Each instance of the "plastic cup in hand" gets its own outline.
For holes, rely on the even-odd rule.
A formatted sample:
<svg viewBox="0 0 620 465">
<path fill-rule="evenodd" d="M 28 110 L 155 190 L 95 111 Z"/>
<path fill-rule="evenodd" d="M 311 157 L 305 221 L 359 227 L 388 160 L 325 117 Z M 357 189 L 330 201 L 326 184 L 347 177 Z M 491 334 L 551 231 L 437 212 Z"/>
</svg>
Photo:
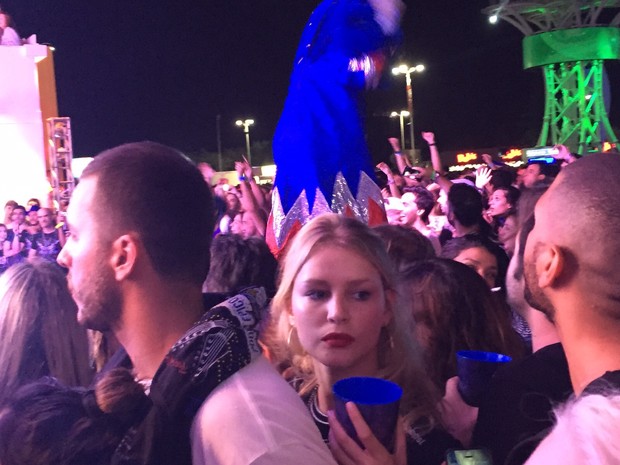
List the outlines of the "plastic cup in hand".
<svg viewBox="0 0 620 465">
<path fill-rule="evenodd" d="M 457 374 L 459 378 L 458 386 L 458 390 L 462 398 L 468 405 L 476 407 L 480 405 L 480 403 L 488 391 L 492 377 L 496 370 L 502 365 L 511 361 L 511 357 L 497 353 L 478 351 L 459 351 L 457 354 Z"/>
<path fill-rule="evenodd" d="M 335 400 L 335 413 L 336 417 L 347 433 L 352 438 L 363 448 L 364 447 L 359 440 L 347 412 L 345 405 L 349 401 L 355 403 L 365 421 L 375 436 L 391 454 L 394 449 L 394 435 L 398 419 L 399 407 L 402 391 L 400 386 L 392 382 L 383 379 L 370 377 L 352 377 L 340 380 L 334 384 L 333 389 Z"/>
</svg>

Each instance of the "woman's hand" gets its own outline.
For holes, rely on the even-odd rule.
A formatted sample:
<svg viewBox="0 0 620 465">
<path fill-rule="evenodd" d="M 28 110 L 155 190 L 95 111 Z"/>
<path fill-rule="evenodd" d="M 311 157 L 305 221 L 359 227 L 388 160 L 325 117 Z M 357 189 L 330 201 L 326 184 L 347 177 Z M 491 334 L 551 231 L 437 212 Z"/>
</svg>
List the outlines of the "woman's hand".
<svg viewBox="0 0 620 465">
<path fill-rule="evenodd" d="M 476 171 L 476 179 L 475 184 L 478 189 L 482 189 L 488 186 L 491 180 L 492 176 L 492 171 L 489 167 L 480 166 Z"/>
<path fill-rule="evenodd" d="M 445 396 L 439 404 L 438 408 L 442 416 L 443 423 L 448 433 L 461 442 L 462 445 L 466 448 L 470 446 L 474 427 L 477 420 L 478 412 L 478 408 L 470 406 L 464 402 L 457 389 L 459 377 L 452 377 L 446 381 L 446 387 Z"/>
<path fill-rule="evenodd" d="M 239 177 L 244 176 L 245 166 L 244 162 L 240 161 L 236 161 L 235 164 L 235 170 L 238 176 Z"/>
<path fill-rule="evenodd" d="M 329 447 L 334 457 L 340 465 L 406 465 L 405 431 L 399 421 L 395 434 L 395 454 L 390 454 L 374 435 L 353 402 L 348 402 L 345 407 L 359 439 L 365 448 L 363 449 L 348 435 L 336 418 L 333 411 L 328 412 L 330 428 L 329 439 Z"/>
</svg>

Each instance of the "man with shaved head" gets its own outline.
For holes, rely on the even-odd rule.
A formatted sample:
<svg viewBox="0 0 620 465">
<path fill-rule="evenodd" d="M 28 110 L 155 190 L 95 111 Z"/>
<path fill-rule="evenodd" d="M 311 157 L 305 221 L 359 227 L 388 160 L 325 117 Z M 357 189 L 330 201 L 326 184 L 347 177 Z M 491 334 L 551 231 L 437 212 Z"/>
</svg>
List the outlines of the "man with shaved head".
<svg viewBox="0 0 620 465">
<path fill-rule="evenodd" d="M 620 270 L 620 186 L 620 156 L 616 154 L 593 154 L 563 168 L 549 189 L 541 198 L 535 207 L 535 225 L 527 241 L 524 259 L 525 295 L 529 304 L 542 311 L 555 323 L 568 360 L 571 382 L 577 396 L 584 391 L 601 391 L 610 386 L 620 387 Z"/>
</svg>

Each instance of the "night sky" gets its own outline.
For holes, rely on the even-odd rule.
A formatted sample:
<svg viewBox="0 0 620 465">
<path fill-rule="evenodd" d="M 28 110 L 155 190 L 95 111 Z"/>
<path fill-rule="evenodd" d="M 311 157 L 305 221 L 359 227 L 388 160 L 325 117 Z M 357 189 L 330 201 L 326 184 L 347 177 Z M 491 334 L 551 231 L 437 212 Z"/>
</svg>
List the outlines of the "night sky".
<svg viewBox="0 0 620 465">
<path fill-rule="evenodd" d="M 38 34 L 39 42 L 55 46 L 55 62 L 60 116 L 70 116 L 72 121 L 75 156 L 91 155 L 124 142 L 151 139 L 188 151 L 216 150 L 216 116 L 221 114 L 222 148 L 244 147 L 243 132 L 233 124 L 236 119 L 250 117 L 257 120 L 251 131 L 252 141 L 271 140 L 286 95 L 295 49 L 305 23 L 318 0 L 107 0 L 0 0 L 2 7 L 13 15 L 20 35 Z M 521 33 L 506 23 L 490 25 L 481 11 L 489 1 L 475 0 L 410 0 L 403 22 L 405 41 L 390 65 L 425 63 L 427 70 L 413 79 L 416 141 L 421 146 L 420 130 L 435 130 L 440 149 L 477 148 L 495 146 L 534 145 L 540 129 L 543 109 L 543 84 L 541 70 L 521 70 Z M 404 76 L 396 77 L 387 72 L 378 90 L 369 95 L 367 110 L 368 139 L 376 159 L 386 158 L 390 150 L 384 138 L 399 135 L 398 120 L 385 117 L 389 112 L 406 108 Z M 613 89 L 619 81 L 620 67 L 614 62 L 608 68 Z M 611 114 L 612 125 L 619 127 L 620 114 L 619 101 L 614 101 Z"/>
</svg>

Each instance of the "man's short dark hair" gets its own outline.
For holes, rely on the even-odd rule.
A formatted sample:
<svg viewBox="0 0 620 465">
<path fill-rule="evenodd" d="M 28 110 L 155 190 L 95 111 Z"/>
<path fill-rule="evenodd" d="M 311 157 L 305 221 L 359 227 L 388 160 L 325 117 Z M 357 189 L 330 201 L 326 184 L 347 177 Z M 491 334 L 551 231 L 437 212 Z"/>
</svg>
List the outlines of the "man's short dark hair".
<svg viewBox="0 0 620 465">
<path fill-rule="evenodd" d="M 561 167 L 555 160 L 553 163 L 548 163 L 541 161 L 531 161 L 527 164 L 534 165 L 539 165 L 540 174 L 544 175 L 545 177 L 554 178 L 559 174 Z"/>
<path fill-rule="evenodd" d="M 513 169 L 507 168 L 500 168 L 492 172 L 492 176 L 490 182 L 491 186 L 495 189 L 507 187 L 511 186 L 515 182 L 516 178 L 516 173 Z"/>
<path fill-rule="evenodd" d="M 483 205 L 483 200 L 481 195 L 476 188 L 460 183 L 452 185 L 448 195 L 448 200 L 450 212 L 454 215 L 461 225 L 468 227 L 480 224 L 482 219 Z"/>
<path fill-rule="evenodd" d="M 229 293 L 233 294 L 251 286 L 260 286 L 265 288 L 268 296 L 272 297 L 276 291 L 277 262 L 263 238 L 253 237 L 246 239 L 236 234 L 221 234 L 214 238 L 211 248 L 211 267 L 205 283 L 207 292 Z"/>
<path fill-rule="evenodd" d="M 521 195 L 521 191 L 513 186 L 506 186 L 508 187 L 503 187 L 496 189 L 503 191 L 505 194 L 506 202 L 512 206 L 512 208 L 516 210 L 519 199 Z"/>
<path fill-rule="evenodd" d="M 111 240 L 130 231 L 136 232 L 140 237 L 156 271 L 162 275 L 175 279 L 187 280 L 201 284 L 205 279 L 209 266 L 209 249 L 214 226 L 214 205 L 210 190 L 201 174 L 192 161 L 176 150 L 157 143 L 145 141 L 118 146 L 97 155 L 83 172 L 82 180 L 91 177 L 96 179 L 97 185 L 94 197 L 94 210 L 102 237 Z"/>
<path fill-rule="evenodd" d="M 453 260 L 465 250 L 473 248 L 484 248 L 496 257 L 498 270 L 498 274 L 496 278 L 496 286 L 504 286 L 506 274 L 509 262 L 508 256 L 502 247 L 487 237 L 476 234 L 469 234 L 464 236 L 453 238 L 446 242 L 443 247 L 441 253 L 441 257 Z"/>
<path fill-rule="evenodd" d="M 429 239 L 416 229 L 411 228 L 401 225 L 381 224 L 372 228 L 379 235 L 386 245 L 387 251 L 398 272 L 400 272 L 408 266 L 417 261 L 435 258 L 436 254 L 432 244 Z"/>
<path fill-rule="evenodd" d="M 420 216 L 423 222 L 427 223 L 429 215 L 435 205 L 436 201 L 434 195 L 427 189 L 423 187 L 419 186 L 412 186 L 414 187 L 405 188 L 403 192 L 412 192 L 415 196 L 415 202 L 418 209 L 424 211 Z"/>
</svg>

